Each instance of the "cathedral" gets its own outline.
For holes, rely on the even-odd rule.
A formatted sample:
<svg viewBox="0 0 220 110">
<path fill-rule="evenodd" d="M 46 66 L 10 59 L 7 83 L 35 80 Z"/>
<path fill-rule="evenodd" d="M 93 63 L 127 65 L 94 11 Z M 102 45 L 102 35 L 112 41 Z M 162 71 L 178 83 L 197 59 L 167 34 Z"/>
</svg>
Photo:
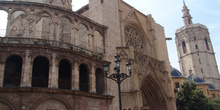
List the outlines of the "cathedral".
<svg viewBox="0 0 220 110">
<path fill-rule="evenodd" d="M 175 99 L 170 71 L 170 68 L 164 31 L 163 27 L 155 22 L 151 15 L 145 15 L 122 0 L 89 0 L 89 4 L 76 11 L 72 11 L 71 0 L 0 0 L 0 9 L 8 13 L 8 18 L 6 31 L 6 35 L 0 38 L 0 108 L 3 110 L 119 110 L 119 105 L 118 88 L 116 83 L 112 80 L 106 78 L 103 66 L 107 62 L 110 66 L 109 74 L 114 73 L 115 60 L 114 57 L 117 52 L 120 56 L 121 60 L 120 65 L 121 73 L 129 73 L 125 66 L 128 61 L 132 63 L 132 75 L 121 83 L 121 92 L 122 106 L 123 110 L 176 110 Z M 194 73 L 198 73 L 203 76 L 213 81 L 217 76 L 216 63 L 207 65 L 203 64 L 208 56 L 210 62 L 214 61 L 214 56 L 213 51 L 206 27 L 202 25 L 190 25 L 191 19 L 186 9 L 184 18 L 186 27 L 180 29 L 177 33 L 178 48 L 185 51 L 178 54 L 182 57 L 181 64 L 182 64 L 193 56 L 200 55 L 201 67 L 198 67 L 193 64 L 188 66 L 180 65 L 185 75 L 190 67 Z M 190 28 L 194 28 L 205 33 L 198 37 L 196 32 L 189 31 L 189 33 L 195 33 L 195 37 L 187 37 L 185 33 Z M 210 69 L 197 72 L 204 66 Z M 191 45 L 197 45 L 197 49 L 189 47 Z M 215 75 L 215 77 L 207 77 L 210 75 Z M 204 40 L 205 44 L 201 45 Z"/>
<path fill-rule="evenodd" d="M 185 3 L 184 2 L 183 11 L 182 9 L 183 15 L 184 26 L 176 30 L 176 38 L 175 38 L 177 49 L 179 60 L 181 72 L 178 71 L 171 67 L 174 90 L 179 88 L 179 84 L 182 84 L 184 80 L 193 80 L 197 85 L 197 89 L 202 89 L 204 94 L 208 97 L 211 98 L 220 97 L 220 78 L 218 68 L 215 57 L 215 55 L 210 38 L 208 28 L 204 25 L 198 23 L 194 24 L 192 21 L 192 18 L 187 7 Z"/>
</svg>

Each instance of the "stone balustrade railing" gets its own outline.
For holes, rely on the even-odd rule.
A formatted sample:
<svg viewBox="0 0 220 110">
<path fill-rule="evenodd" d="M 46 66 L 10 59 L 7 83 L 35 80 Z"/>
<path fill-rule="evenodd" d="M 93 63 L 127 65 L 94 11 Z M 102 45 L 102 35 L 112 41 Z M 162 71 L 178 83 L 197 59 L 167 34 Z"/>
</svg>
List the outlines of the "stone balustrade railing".
<svg viewBox="0 0 220 110">
<path fill-rule="evenodd" d="M 10 37 L 0 37 L 0 44 L 19 44 L 34 45 L 45 46 L 59 48 L 63 49 L 67 49 L 79 52 L 83 54 L 84 54 L 98 58 L 102 59 L 104 54 L 103 53 L 103 49 L 101 49 L 97 47 L 94 48 L 94 50 L 90 50 L 85 48 L 82 48 L 82 47 L 67 43 L 63 42 L 56 41 L 43 39 L 30 38 L 26 38 Z"/>
</svg>

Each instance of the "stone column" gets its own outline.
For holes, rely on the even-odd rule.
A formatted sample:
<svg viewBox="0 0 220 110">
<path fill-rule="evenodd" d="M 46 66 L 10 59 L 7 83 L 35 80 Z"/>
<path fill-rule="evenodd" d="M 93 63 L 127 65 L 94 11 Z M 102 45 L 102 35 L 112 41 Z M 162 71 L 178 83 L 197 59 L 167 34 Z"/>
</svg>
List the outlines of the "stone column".
<svg viewBox="0 0 220 110">
<path fill-rule="evenodd" d="M 31 62 L 30 52 L 28 51 L 26 51 L 24 61 L 22 65 L 22 71 L 23 69 L 21 76 L 21 85 L 19 86 L 24 87 L 31 87 L 32 77 L 32 66 L 33 66 Z"/>
<path fill-rule="evenodd" d="M 11 30 L 9 29 L 9 25 L 11 21 L 11 13 L 12 12 L 8 13 L 8 19 L 7 17 L 8 20 L 7 25 L 8 23 L 6 30 L 6 35 L 4 36 L 9 36 Z"/>
<path fill-rule="evenodd" d="M 79 29 L 77 28 L 75 28 L 76 33 L 75 34 L 75 45 L 78 46 L 79 46 Z"/>
<path fill-rule="evenodd" d="M 93 46 L 92 42 L 92 38 L 94 36 L 90 33 L 88 33 L 88 43 L 87 47 L 90 51 L 91 50 L 93 49 L 92 44 Z"/>
<path fill-rule="evenodd" d="M 50 68 L 49 71 L 50 71 L 49 74 L 49 86 L 47 87 L 52 88 L 58 88 L 58 68 L 59 70 L 58 63 L 56 61 L 56 57 L 57 55 L 56 54 L 52 54 L 52 63 L 49 68 Z"/>
<path fill-rule="evenodd" d="M 5 62 L 1 61 L 3 60 L 0 55 L 0 87 L 3 87 L 4 74 L 5 66 Z"/>
<path fill-rule="evenodd" d="M 72 88 L 70 89 L 75 90 L 79 90 L 79 64 L 77 60 L 76 62 L 75 60 L 73 69 L 72 74 L 72 81 L 71 79 L 72 83 Z"/>
<path fill-rule="evenodd" d="M 95 65 L 93 62 L 91 65 L 89 77 L 89 92 L 92 93 L 96 93 L 96 80 L 95 69 Z"/>
</svg>

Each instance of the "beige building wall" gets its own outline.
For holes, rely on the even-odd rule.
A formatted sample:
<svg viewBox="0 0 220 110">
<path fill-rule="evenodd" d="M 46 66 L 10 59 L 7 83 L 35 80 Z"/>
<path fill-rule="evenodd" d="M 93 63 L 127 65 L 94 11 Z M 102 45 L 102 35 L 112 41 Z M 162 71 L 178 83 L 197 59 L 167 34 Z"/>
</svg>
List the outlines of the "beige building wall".
<svg viewBox="0 0 220 110">
<path fill-rule="evenodd" d="M 123 109 L 140 110 L 147 108 L 158 110 L 176 110 L 175 102 L 170 71 L 168 55 L 166 47 L 165 35 L 163 27 L 155 22 L 151 15 L 145 15 L 121 0 L 90 0 L 88 5 L 84 7 L 75 13 L 62 8 L 54 8 L 54 5 L 67 8 L 69 7 L 64 4 L 72 0 L 61 0 L 37 1 L 44 4 L 35 4 L 36 0 L 26 3 L 17 1 L 15 5 L 5 2 L 1 6 L 5 9 L 10 9 L 7 7 L 13 7 L 9 13 L 9 24 L 7 32 L 7 37 L 1 39 L 5 43 L 12 43 L 0 53 L 1 59 L 0 63 L 3 68 L 8 56 L 13 55 L 21 56 L 25 63 L 22 65 L 21 87 L 29 87 L 21 92 L 24 96 L 17 99 L 14 103 L 21 101 L 24 105 L 32 99 L 30 97 L 26 97 L 27 91 L 35 92 L 39 90 L 39 94 L 31 94 L 39 102 L 32 102 L 28 108 L 34 108 L 39 109 L 43 106 L 47 109 L 54 108 L 49 103 L 57 103 L 58 108 L 65 109 L 74 109 L 78 110 L 91 109 L 103 109 L 115 110 L 119 109 L 118 88 L 117 83 L 109 79 L 104 79 L 104 94 L 96 94 L 96 69 L 102 69 L 105 62 L 111 63 L 109 73 L 114 73 L 115 61 L 114 54 L 119 53 L 121 57 L 121 73 L 128 73 L 125 64 L 129 61 L 133 64 L 132 76 L 121 83 L 122 99 Z M 32 90 L 32 63 L 37 56 L 42 56 L 48 59 L 49 64 L 48 83 L 48 88 L 42 89 L 41 88 Z M 66 90 L 62 91 L 59 87 L 58 81 L 59 75 L 59 62 L 63 59 L 67 60 L 71 66 L 71 90 Z M 88 82 L 89 90 L 84 92 L 80 91 L 79 79 L 80 75 L 80 65 L 84 65 L 88 70 Z M 4 70 L 0 68 L 0 86 L 3 87 L 0 92 L 4 92 Z M 54 93 L 59 93 L 64 99 L 55 98 L 52 100 Z M 95 46 L 99 46 L 103 48 L 100 56 Z M 16 46 L 16 52 L 10 51 L 13 46 L 23 44 L 22 46 Z M 41 101 L 39 97 L 46 97 L 48 94 L 52 96 Z M 5 93 L 0 95 L 6 95 L 8 100 L 12 100 L 9 94 Z M 13 89 L 14 91 L 10 94 L 18 95 L 17 89 Z M 9 50 L 10 54 L 7 55 L 5 50 Z M 21 11 L 21 6 L 27 7 Z M 30 7 L 24 4 L 30 4 Z M 3 44 L 2 47 L 7 45 Z M 25 101 L 21 99 L 27 99 Z M 19 108 L 23 106 L 22 104 Z M 97 45 L 98 40 L 99 44 Z"/>
</svg>

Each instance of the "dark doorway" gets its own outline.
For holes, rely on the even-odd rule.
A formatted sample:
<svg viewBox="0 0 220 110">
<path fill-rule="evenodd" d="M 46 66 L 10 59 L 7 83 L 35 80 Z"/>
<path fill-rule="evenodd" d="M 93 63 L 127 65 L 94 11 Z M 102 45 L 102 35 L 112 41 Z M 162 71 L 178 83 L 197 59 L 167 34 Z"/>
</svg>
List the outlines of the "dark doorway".
<svg viewBox="0 0 220 110">
<path fill-rule="evenodd" d="M 20 85 L 21 78 L 22 64 L 22 58 L 20 56 L 14 55 L 16 56 L 12 56 L 7 59 L 5 66 L 4 79 L 3 86 L 6 87 L 19 87 Z"/>
<path fill-rule="evenodd" d="M 88 92 L 89 88 L 89 77 L 88 79 L 89 75 L 88 77 L 88 71 L 86 66 L 82 64 L 80 65 L 80 69 L 79 73 L 80 71 L 79 76 L 79 87 L 80 91 Z"/>
<path fill-rule="evenodd" d="M 61 60 L 59 64 L 59 83 L 58 86 L 59 84 L 59 89 L 71 89 L 71 64 L 66 60 Z"/>
<path fill-rule="evenodd" d="M 97 69 L 96 72 L 96 93 L 99 94 L 103 94 L 104 92 L 104 84 L 105 86 L 104 81 L 104 71 L 103 73 L 102 69 Z"/>
<path fill-rule="evenodd" d="M 49 69 L 49 62 L 47 58 L 39 56 L 40 57 L 36 57 L 34 60 L 33 66 L 32 79 L 32 87 L 46 87 L 44 88 L 48 87 L 48 83 Z"/>
</svg>

